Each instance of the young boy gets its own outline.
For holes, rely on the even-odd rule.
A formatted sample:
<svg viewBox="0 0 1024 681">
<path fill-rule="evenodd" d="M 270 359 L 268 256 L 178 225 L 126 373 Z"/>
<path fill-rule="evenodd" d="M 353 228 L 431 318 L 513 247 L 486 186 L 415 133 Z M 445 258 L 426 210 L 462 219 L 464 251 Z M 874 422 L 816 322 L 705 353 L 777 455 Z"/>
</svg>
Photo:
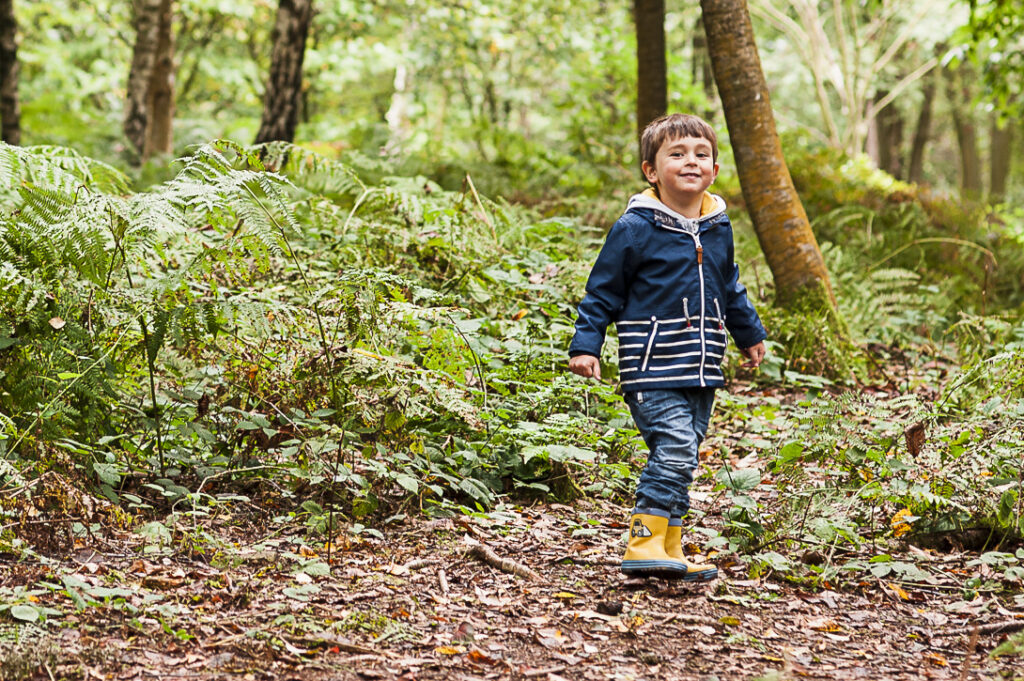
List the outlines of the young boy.
<svg viewBox="0 0 1024 681">
<path fill-rule="evenodd" d="M 650 452 L 639 481 L 630 524 L 629 543 L 620 568 L 627 575 L 665 577 L 690 581 L 715 579 L 718 568 L 685 560 L 681 547 L 681 519 L 690 509 L 688 489 L 698 464 L 698 448 L 706 434 L 716 388 L 724 385 L 720 364 L 727 345 L 727 329 L 752 368 L 758 366 L 764 356 L 766 332 L 738 277 L 731 225 L 721 198 L 706 191 L 718 174 L 717 138 L 711 126 L 697 116 L 676 114 L 655 119 L 644 129 L 641 140 L 642 172 L 652 187 L 630 199 L 625 213 L 612 227 L 589 277 L 569 352 L 571 372 L 600 380 L 599 357 L 607 326 L 614 321 L 618 330 L 620 382 L 624 398 Z"/>
</svg>

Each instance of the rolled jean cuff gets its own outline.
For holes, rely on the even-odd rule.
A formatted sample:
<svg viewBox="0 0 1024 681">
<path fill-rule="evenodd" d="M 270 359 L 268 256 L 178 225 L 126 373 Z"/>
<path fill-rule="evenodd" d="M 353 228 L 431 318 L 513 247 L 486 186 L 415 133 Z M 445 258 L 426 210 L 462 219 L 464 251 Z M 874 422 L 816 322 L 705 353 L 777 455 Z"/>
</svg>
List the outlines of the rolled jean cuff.
<svg viewBox="0 0 1024 681">
<path fill-rule="evenodd" d="M 672 516 L 671 512 L 665 510 L 650 508 L 634 508 L 631 514 L 639 514 L 650 515 L 670 519 L 670 525 Z"/>
</svg>

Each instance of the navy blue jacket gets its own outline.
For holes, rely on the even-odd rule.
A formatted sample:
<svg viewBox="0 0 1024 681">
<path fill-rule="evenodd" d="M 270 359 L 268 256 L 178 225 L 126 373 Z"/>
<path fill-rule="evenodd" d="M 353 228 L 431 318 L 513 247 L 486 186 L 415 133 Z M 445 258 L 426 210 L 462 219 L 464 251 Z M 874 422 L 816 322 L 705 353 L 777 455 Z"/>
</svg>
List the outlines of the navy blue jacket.
<svg viewBox="0 0 1024 681">
<path fill-rule="evenodd" d="M 585 296 L 580 304 L 569 356 L 585 354 L 599 356 L 608 325 L 614 321 L 618 332 L 620 381 L 623 391 L 686 387 L 719 387 L 725 385 L 720 366 L 727 343 L 726 329 L 740 348 L 752 347 L 766 338 L 765 330 L 739 279 L 734 253 L 732 228 L 722 198 L 708 194 L 705 199 L 713 208 L 697 220 L 688 219 L 669 209 L 649 193 L 633 196 L 624 215 L 612 227 L 588 279 Z"/>
</svg>

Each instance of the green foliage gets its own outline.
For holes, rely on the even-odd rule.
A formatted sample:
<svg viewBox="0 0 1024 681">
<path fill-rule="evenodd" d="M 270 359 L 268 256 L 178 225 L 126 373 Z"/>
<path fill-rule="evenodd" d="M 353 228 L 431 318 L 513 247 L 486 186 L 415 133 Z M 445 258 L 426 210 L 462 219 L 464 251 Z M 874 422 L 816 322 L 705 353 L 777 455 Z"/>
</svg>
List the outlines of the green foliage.
<svg viewBox="0 0 1024 681">
<path fill-rule="evenodd" d="M 621 403 L 608 387 L 588 388 L 564 374 L 564 347 L 571 332 L 572 307 L 566 302 L 585 271 L 571 222 L 534 219 L 506 203 L 487 201 L 476 192 L 447 193 L 426 179 L 388 177 L 380 163 L 358 158 L 360 170 L 288 144 L 249 149 L 218 141 L 181 160 L 175 177 L 145 192 L 131 193 L 125 177 L 106 166 L 61 150 L 0 148 L 0 171 L 9 218 L 0 233 L 5 282 L 0 301 L 6 320 L 0 353 L 6 455 L 38 472 L 68 463 L 108 498 L 138 510 L 167 507 L 196 518 L 223 502 L 209 491 L 223 481 L 285 470 L 295 492 L 312 487 L 318 511 L 309 510 L 311 531 L 330 531 L 337 516 L 350 518 L 409 508 L 445 510 L 465 502 L 489 507 L 503 493 L 577 495 L 581 484 L 596 485 L 607 495 L 622 495 L 630 474 L 621 468 L 630 451 L 620 437 L 595 433 L 597 422 L 620 417 Z M 612 483 L 590 470 L 611 470 Z"/>
<path fill-rule="evenodd" d="M 766 375 L 775 380 L 798 380 L 807 375 L 820 376 L 845 380 L 849 378 L 859 358 L 842 314 L 837 314 L 823 287 L 816 289 L 809 287 L 788 308 L 764 307 L 760 312 L 764 323 L 775 348 L 781 352 L 783 364 L 774 370 L 779 372 L 771 376 L 772 365 L 766 366 Z"/>
</svg>

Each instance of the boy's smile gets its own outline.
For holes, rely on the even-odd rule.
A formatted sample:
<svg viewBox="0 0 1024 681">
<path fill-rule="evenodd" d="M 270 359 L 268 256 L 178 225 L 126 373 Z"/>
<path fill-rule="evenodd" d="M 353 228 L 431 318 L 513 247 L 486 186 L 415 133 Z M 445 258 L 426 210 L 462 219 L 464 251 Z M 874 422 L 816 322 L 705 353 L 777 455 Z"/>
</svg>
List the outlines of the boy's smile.
<svg viewBox="0 0 1024 681">
<path fill-rule="evenodd" d="M 645 161 L 642 166 L 643 172 L 648 181 L 657 186 L 660 200 L 668 207 L 686 217 L 695 219 L 699 217 L 701 201 L 706 190 L 716 178 L 719 166 L 714 160 L 712 142 L 702 137 L 680 137 L 665 142 L 658 150 L 653 166 Z"/>
</svg>

